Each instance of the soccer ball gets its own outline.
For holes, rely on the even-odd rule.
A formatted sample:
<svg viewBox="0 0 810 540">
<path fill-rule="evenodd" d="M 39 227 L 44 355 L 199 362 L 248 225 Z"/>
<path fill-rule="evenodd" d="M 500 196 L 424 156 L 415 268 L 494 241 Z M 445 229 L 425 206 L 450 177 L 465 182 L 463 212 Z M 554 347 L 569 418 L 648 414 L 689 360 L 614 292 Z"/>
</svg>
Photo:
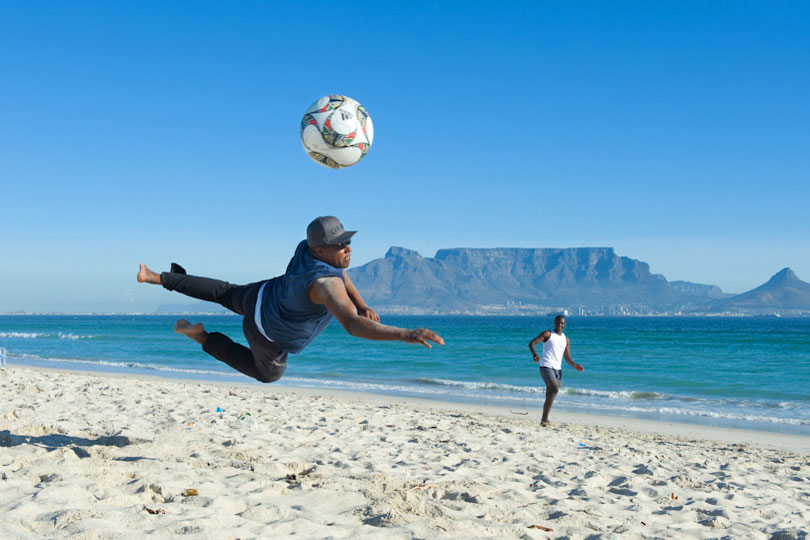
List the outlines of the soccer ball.
<svg viewBox="0 0 810 540">
<path fill-rule="evenodd" d="M 306 109 L 300 125 L 300 135 L 303 146 L 309 156 L 319 164 L 336 169 L 352 166 L 364 157 L 372 145 L 374 132 L 371 118 L 363 106 L 354 99 L 340 95 L 329 95 L 319 99 Z"/>
</svg>

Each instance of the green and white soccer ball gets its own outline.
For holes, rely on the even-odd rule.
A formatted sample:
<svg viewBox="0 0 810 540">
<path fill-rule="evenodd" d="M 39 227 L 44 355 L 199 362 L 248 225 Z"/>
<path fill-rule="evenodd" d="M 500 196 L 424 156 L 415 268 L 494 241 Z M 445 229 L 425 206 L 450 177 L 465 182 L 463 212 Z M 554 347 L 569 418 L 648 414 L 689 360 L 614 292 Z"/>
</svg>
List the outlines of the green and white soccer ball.
<svg viewBox="0 0 810 540">
<path fill-rule="evenodd" d="M 319 164 L 336 169 L 352 166 L 360 161 L 367 153 L 372 145 L 374 132 L 371 118 L 365 108 L 354 99 L 340 95 L 329 95 L 319 99 L 307 108 L 300 125 L 300 135 L 302 143 L 308 155 Z"/>
</svg>

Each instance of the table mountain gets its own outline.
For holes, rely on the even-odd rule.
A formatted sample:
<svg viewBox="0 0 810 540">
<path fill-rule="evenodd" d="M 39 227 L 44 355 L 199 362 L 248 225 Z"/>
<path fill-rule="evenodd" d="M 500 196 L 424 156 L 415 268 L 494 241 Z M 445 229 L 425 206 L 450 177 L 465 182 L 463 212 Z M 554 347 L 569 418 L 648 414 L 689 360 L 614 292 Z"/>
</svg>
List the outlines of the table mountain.
<svg viewBox="0 0 810 540">
<path fill-rule="evenodd" d="M 391 247 L 385 256 L 348 271 L 367 303 L 384 311 L 423 313 L 514 313 L 531 312 L 540 309 L 566 309 L 584 313 L 654 312 L 702 308 L 727 295 L 715 286 L 680 282 L 669 283 L 663 276 L 651 273 L 647 263 L 618 255 L 610 247 L 574 248 L 500 248 L 482 249 L 460 248 L 438 250 L 434 258 L 422 257 L 418 252 L 400 247 Z"/>
</svg>

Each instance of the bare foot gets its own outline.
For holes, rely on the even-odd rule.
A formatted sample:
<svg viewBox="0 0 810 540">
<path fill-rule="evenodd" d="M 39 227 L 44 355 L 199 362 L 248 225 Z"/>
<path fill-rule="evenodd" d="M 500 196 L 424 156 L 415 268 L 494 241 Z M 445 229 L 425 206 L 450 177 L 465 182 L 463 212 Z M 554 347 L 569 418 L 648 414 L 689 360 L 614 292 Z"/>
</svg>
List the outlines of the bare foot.
<svg viewBox="0 0 810 540">
<path fill-rule="evenodd" d="M 180 319 L 176 323 L 174 328 L 176 332 L 185 335 L 200 344 L 202 344 L 206 341 L 208 334 L 205 330 L 202 323 L 198 323 L 192 324 L 188 321 L 184 319 Z"/>
<path fill-rule="evenodd" d="M 140 267 L 137 276 L 137 281 L 143 283 L 143 282 L 155 284 L 162 284 L 161 276 L 157 273 L 150 270 L 144 263 L 140 263 Z"/>
<path fill-rule="evenodd" d="M 544 427 L 549 427 L 552 425 L 550 421 L 547 419 L 543 419 L 545 420 L 541 420 L 541 424 L 540 425 Z"/>
</svg>

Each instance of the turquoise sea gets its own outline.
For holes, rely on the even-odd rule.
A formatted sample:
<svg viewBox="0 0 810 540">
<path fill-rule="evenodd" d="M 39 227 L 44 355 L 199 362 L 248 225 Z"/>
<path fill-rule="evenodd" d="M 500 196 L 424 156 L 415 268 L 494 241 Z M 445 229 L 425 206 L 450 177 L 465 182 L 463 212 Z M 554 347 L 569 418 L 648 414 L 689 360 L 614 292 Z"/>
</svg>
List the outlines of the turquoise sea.
<svg viewBox="0 0 810 540">
<path fill-rule="evenodd" d="M 564 364 L 564 386 L 554 409 L 810 435 L 810 318 L 640 317 L 569 317 L 566 332 L 571 341 L 573 358 L 587 368 L 581 374 Z M 373 342 L 350 337 L 338 324 L 334 323 L 301 354 L 291 356 L 282 385 L 351 390 L 534 409 L 541 409 L 544 393 L 542 382 L 526 345 L 539 332 L 552 326 L 552 317 L 449 317 L 383 316 L 384 323 L 408 327 L 428 326 L 444 337 L 447 346 L 430 349 L 396 342 Z M 6 348 L 8 364 L 165 376 L 175 378 L 247 382 L 251 381 L 205 354 L 194 342 L 172 332 L 176 316 L 0 315 L 0 347 Z M 190 318 L 244 343 L 239 316 L 221 315 Z"/>
</svg>

